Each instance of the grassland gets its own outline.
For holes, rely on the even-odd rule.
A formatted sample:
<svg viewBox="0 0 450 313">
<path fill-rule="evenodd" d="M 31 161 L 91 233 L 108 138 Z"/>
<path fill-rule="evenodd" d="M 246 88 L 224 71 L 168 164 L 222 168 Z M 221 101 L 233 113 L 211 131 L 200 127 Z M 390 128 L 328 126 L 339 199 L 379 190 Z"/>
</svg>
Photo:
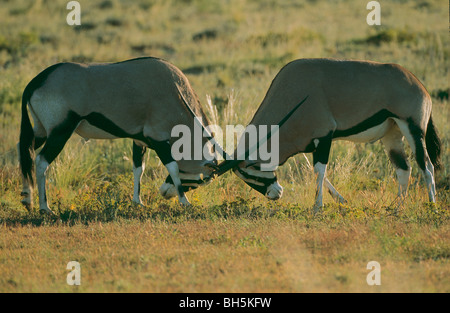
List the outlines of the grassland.
<svg viewBox="0 0 450 313">
<path fill-rule="evenodd" d="M 450 292 L 450 148 L 449 71 L 448 8 L 445 2 L 437 0 L 382 1 L 382 26 L 367 26 L 365 1 L 236 0 L 220 1 L 198 0 L 80 1 L 82 26 L 66 25 L 66 1 L 23 1 L 0 0 L 0 292 L 280 292 Z M 167 173 L 153 152 L 146 154 L 147 167 L 143 178 L 142 197 L 145 207 L 132 205 L 131 141 L 127 140 L 83 142 L 80 137 L 73 137 L 49 170 L 48 197 L 57 217 L 43 217 L 37 211 L 29 212 L 20 205 L 21 183 L 15 146 L 19 135 L 21 94 L 28 81 L 47 66 L 62 61 L 89 62 L 111 62 L 148 55 L 164 58 L 182 69 L 188 77 L 206 109 L 206 94 L 219 111 L 219 125 L 248 123 L 278 70 L 292 59 L 308 57 L 328 57 L 398 63 L 410 70 L 424 83 L 433 98 L 433 116 L 443 142 L 443 167 L 436 175 L 438 202 L 435 207 L 428 202 L 426 190 L 414 161 L 408 197 L 395 215 L 397 187 L 395 173 L 384 152 L 381 143 L 362 145 L 340 142 L 333 145 L 328 177 L 350 203 L 338 207 L 327 194 L 323 214 L 313 216 L 315 180 L 302 155 L 294 157 L 279 169 L 279 177 L 285 189 L 283 199 L 270 203 L 229 173 L 207 187 L 188 193 L 192 207 L 180 207 L 176 201 L 165 201 L 157 192 Z M 68 261 L 80 261 L 82 272 L 82 286 L 67 286 Z M 378 261 L 381 266 L 381 286 L 367 286 L 368 261 Z"/>
</svg>

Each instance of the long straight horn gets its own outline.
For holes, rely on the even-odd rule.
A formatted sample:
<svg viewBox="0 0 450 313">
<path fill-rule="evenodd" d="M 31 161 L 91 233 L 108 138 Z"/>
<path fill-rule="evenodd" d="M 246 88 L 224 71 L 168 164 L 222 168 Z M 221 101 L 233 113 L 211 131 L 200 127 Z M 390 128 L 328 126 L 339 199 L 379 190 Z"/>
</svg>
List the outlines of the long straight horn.
<svg viewBox="0 0 450 313">
<path fill-rule="evenodd" d="M 218 170 L 214 173 L 219 176 L 238 165 L 242 161 L 241 156 L 236 159 L 237 160 L 232 160 L 228 159 L 218 165 Z M 279 130 L 279 129 L 292 115 L 307 99 L 310 96 L 306 96 L 303 100 L 290 111 L 277 125 L 279 126 L 275 129 L 274 133 Z M 244 153 L 244 156 L 249 155 L 251 154 L 249 152 L 251 149 L 253 154 L 253 150 L 258 149 L 260 145 L 269 140 L 273 134 L 271 130 L 270 130 L 266 137 L 257 143 L 257 145 L 247 149 Z"/>
<path fill-rule="evenodd" d="M 226 160 L 231 158 L 215 139 L 209 131 L 203 124 L 196 115 L 186 100 L 177 83 L 176 85 L 178 90 L 181 98 L 183 101 L 186 107 L 194 119 L 199 124 L 202 129 L 204 135 L 206 135 L 205 137 L 211 144 L 217 148 L 218 148 L 218 152 L 222 155 L 222 157 Z"/>
</svg>

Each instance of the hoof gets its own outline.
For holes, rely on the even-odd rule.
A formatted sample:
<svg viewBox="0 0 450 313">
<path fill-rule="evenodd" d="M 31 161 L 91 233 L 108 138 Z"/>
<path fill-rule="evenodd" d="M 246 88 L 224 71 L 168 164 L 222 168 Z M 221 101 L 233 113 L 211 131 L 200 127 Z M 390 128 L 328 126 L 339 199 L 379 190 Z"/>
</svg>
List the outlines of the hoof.
<svg viewBox="0 0 450 313">
<path fill-rule="evenodd" d="M 136 205 L 140 206 L 145 207 L 145 206 L 142 202 L 141 200 L 137 201 L 133 199 L 132 202 L 135 206 Z"/>
<path fill-rule="evenodd" d="M 348 204 L 348 201 L 342 197 L 339 197 L 338 202 L 340 204 Z"/>
<path fill-rule="evenodd" d="M 42 210 L 42 208 L 39 210 L 40 214 L 44 215 L 53 216 L 55 215 L 52 210 L 51 210 L 48 208 L 43 208 Z"/>
<path fill-rule="evenodd" d="M 166 199 L 169 199 L 173 197 L 177 196 L 177 192 L 175 187 L 173 184 L 165 183 L 160 187 L 159 191 L 162 196 Z"/>
<path fill-rule="evenodd" d="M 318 204 L 314 205 L 313 210 L 314 215 L 318 214 L 323 212 L 323 205 L 316 205 Z"/>
<path fill-rule="evenodd" d="M 179 200 L 179 201 L 182 206 L 190 206 L 191 204 L 186 197 L 184 197 Z"/>
<path fill-rule="evenodd" d="M 32 209 L 33 208 L 32 203 L 27 200 L 21 200 L 22 205 L 30 212 Z"/>
<path fill-rule="evenodd" d="M 21 194 L 21 195 L 23 198 L 21 201 L 22 205 L 29 211 L 31 210 L 33 206 L 32 201 L 31 193 L 30 192 L 26 192 L 22 191 Z"/>
</svg>

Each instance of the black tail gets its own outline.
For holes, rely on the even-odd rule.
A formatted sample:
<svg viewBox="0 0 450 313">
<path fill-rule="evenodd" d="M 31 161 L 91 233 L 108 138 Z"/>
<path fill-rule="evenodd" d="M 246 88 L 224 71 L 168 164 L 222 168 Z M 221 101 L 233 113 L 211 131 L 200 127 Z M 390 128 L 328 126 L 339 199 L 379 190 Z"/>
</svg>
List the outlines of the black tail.
<svg viewBox="0 0 450 313">
<path fill-rule="evenodd" d="M 19 147 L 19 158 L 21 170 L 24 178 L 29 180 L 30 184 L 33 185 L 33 176 L 32 176 L 34 165 L 33 159 L 34 157 L 34 144 L 35 138 L 33 128 L 30 121 L 27 108 L 27 104 L 29 100 L 29 93 L 27 87 L 23 93 L 22 100 L 22 115 L 20 136 Z"/>
<path fill-rule="evenodd" d="M 441 166 L 441 159 L 440 161 L 441 153 L 441 148 L 442 144 L 441 141 L 438 136 L 437 131 L 434 124 L 433 123 L 431 115 L 430 117 L 427 128 L 425 140 L 426 142 L 426 148 L 431 161 L 433 165 L 438 170 Z"/>
</svg>

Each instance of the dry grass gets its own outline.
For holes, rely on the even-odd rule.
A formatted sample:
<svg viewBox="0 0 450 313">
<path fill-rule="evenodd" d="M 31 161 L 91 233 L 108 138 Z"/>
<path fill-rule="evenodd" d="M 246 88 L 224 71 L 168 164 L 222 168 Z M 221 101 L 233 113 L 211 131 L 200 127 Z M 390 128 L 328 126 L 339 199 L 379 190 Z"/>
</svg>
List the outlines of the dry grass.
<svg viewBox="0 0 450 313">
<path fill-rule="evenodd" d="M 313 222 L 313 228 L 292 220 L 264 219 L 241 219 L 226 220 L 191 220 L 178 224 L 148 220 L 143 222 L 126 220 L 107 223 L 78 224 L 74 226 L 56 225 L 41 227 L 23 226 L 2 228 L 0 267 L 0 292 L 51 292 L 55 291 L 104 292 L 352 292 L 449 292 L 448 243 L 449 228 L 406 226 L 393 220 L 383 224 L 379 223 L 371 226 L 346 224 L 336 229 L 329 228 L 325 223 Z M 66 264 L 74 259 L 81 263 L 82 283 L 76 287 L 65 285 Z M 382 271 L 382 286 L 368 286 L 366 281 L 368 261 L 379 260 Z M 427 232 L 426 249 L 419 241 L 424 236 L 419 232 Z"/>
</svg>

